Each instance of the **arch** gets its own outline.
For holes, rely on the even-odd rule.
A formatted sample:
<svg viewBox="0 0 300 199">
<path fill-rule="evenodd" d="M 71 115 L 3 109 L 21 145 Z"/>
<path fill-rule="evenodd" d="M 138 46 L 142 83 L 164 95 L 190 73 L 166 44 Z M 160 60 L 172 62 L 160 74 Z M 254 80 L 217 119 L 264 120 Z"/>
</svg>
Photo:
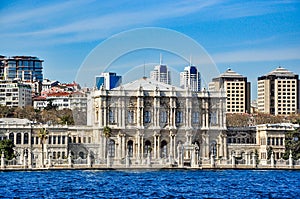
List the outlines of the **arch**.
<svg viewBox="0 0 300 199">
<path fill-rule="evenodd" d="M 14 133 L 9 133 L 9 138 L 14 144 Z"/>
<path fill-rule="evenodd" d="M 29 140 L 29 137 L 28 133 L 24 133 L 24 138 L 23 142 L 24 144 L 28 144 Z"/>
<path fill-rule="evenodd" d="M 166 140 L 162 140 L 164 141 L 161 141 L 161 147 L 160 145 L 161 151 L 161 158 L 166 158 L 168 155 L 168 151 L 167 146 L 168 144 Z"/>
<path fill-rule="evenodd" d="M 111 139 L 110 138 L 108 145 L 108 156 L 111 157 L 115 157 L 115 141 Z"/>
<path fill-rule="evenodd" d="M 133 157 L 133 141 L 131 140 L 130 139 L 127 143 L 127 153 L 129 157 Z"/>
<path fill-rule="evenodd" d="M 85 153 L 82 151 L 81 150 L 78 154 L 81 159 L 85 159 Z"/>
<path fill-rule="evenodd" d="M 21 133 L 17 133 L 16 145 L 17 144 L 21 144 Z"/>
<path fill-rule="evenodd" d="M 147 157 L 148 153 L 151 153 L 152 149 L 151 146 L 151 142 L 148 140 L 146 140 L 144 146 L 144 153 Z"/>
</svg>

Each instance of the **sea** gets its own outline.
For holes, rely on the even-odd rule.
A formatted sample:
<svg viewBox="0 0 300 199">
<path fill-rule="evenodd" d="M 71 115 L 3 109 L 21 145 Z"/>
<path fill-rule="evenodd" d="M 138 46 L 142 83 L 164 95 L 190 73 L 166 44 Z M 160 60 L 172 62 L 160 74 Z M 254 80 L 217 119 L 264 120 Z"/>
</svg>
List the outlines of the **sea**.
<svg viewBox="0 0 300 199">
<path fill-rule="evenodd" d="M 94 198 L 281 198 L 300 198 L 300 171 L 284 170 L 55 170 L 50 171 L 18 171 L 0 172 L 0 198 Z"/>
</svg>

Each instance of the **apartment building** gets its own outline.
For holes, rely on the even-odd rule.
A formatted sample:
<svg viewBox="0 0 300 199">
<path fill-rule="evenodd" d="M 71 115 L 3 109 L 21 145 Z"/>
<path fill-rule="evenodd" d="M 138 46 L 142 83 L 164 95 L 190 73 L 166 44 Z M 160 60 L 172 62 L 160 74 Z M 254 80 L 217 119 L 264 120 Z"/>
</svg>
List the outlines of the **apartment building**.
<svg viewBox="0 0 300 199">
<path fill-rule="evenodd" d="M 281 67 L 279 67 L 267 74 L 258 78 L 258 97 L 257 101 L 258 105 L 258 111 L 264 113 L 268 114 L 281 115 L 286 115 L 298 113 L 299 105 L 299 81 L 298 75 Z"/>
<path fill-rule="evenodd" d="M 227 96 L 226 101 L 226 109 L 227 113 L 250 113 L 250 108 L 251 100 L 250 102 L 251 92 L 251 86 L 250 82 L 247 82 L 247 77 L 241 75 L 231 69 L 228 69 L 218 77 L 214 78 L 213 78 L 212 82 L 209 83 L 209 90 L 212 91 L 217 91 L 221 90 L 225 91 Z"/>
</svg>

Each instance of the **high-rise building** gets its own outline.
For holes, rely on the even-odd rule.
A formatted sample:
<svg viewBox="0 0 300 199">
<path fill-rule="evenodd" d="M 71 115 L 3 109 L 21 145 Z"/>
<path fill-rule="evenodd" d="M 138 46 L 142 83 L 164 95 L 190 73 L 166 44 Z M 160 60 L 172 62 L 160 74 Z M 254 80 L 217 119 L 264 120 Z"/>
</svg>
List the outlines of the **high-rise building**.
<svg viewBox="0 0 300 199">
<path fill-rule="evenodd" d="M 250 106 L 251 102 L 250 100 L 251 96 L 250 91 L 251 86 L 250 82 L 247 82 L 247 77 L 245 77 L 241 75 L 230 69 L 228 69 L 228 70 L 219 76 L 215 78 L 213 78 L 212 82 L 209 83 L 209 90 L 213 90 L 217 91 L 222 90 L 227 93 L 226 94 L 227 98 L 226 99 L 226 109 L 227 113 L 250 113 Z"/>
<path fill-rule="evenodd" d="M 43 72 L 42 74 L 43 65 L 42 67 L 43 60 L 38 59 L 37 57 L 27 56 L 16 56 L 10 57 L 0 56 L 0 79 L 5 80 L 10 80 L 19 79 L 22 81 L 27 81 L 31 82 L 36 81 L 42 82 L 43 78 Z"/>
<path fill-rule="evenodd" d="M 257 101 L 258 105 L 258 111 L 264 113 L 278 115 L 285 115 L 297 113 L 299 108 L 299 81 L 298 75 L 281 67 L 279 67 L 265 75 L 258 78 L 258 97 Z"/>
<path fill-rule="evenodd" d="M 199 71 L 198 73 L 198 70 L 196 66 L 189 66 L 185 67 L 183 72 L 180 73 L 180 87 L 183 88 L 187 88 L 191 90 L 192 91 L 200 91 L 201 89 L 201 76 Z"/>
<path fill-rule="evenodd" d="M 160 63 L 159 65 L 155 66 L 153 71 L 150 72 L 150 78 L 155 80 L 161 82 L 168 84 L 171 84 L 171 78 L 170 71 L 168 69 L 167 65 L 162 64 Z"/>
<path fill-rule="evenodd" d="M 31 89 L 30 85 L 22 83 L 22 82 L 16 80 L 12 81 L 8 80 L 1 80 L 0 83 L 0 105 L 2 105 L 12 107 L 20 107 L 31 106 L 32 104 L 32 100 Z"/>
<path fill-rule="evenodd" d="M 119 76 L 115 74 L 117 73 L 108 72 L 104 72 L 106 73 L 101 73 L 101 75 L 100 76 L 96 76 L 96 85 L 97 89 L 100 89 L 101 86 L 108 90 L 112 89 L 121 85 L 122 81 L 122 76 Z"/>
</svg>

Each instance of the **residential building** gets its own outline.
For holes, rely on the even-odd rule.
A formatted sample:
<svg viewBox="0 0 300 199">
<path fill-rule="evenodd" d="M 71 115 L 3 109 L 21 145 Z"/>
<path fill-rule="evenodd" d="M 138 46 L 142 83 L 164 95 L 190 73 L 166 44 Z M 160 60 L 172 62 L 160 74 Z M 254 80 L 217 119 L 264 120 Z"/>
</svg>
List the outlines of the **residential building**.
<svg viewBox="0 0 300 199">
<path fill-rule="evenodd" d="M 1 105 L 5 105 L 11 107 L 20 107 L 31 106 L 32 104 L 32 100 L 31 89 L 30 85 L 26 84 L 23 83 L 17 80 L 12 81 L 8 80 L 0 80 L 0 103 Z"/>
<path fill-rule="evenodd" d="M 257 101 L 258 107 L 258 111 L 263 113 L 277 115 L 285 115 L 298 113 L 299 105 L 299 79 L 298 75 L 284 68 L 279 67 L 269 73 L 258 78 L 258 97 Z"/>
<path fill-rule="evenodd" d="M 192 65 L 184 68 L 184 71 L 180 73 L 180 87 L 185 89 L 187 88 L 192 91 L 200 91 L 201 89 L 201 76 L 199 71 L 198 73 L 198 70 L 196 66 L 192 66 Z"/>
<path fill-rule="evenodd" d="M 171 84 L 171 75 L 169 70 L 168 69 L 167 65 L 162 64 L 160 63 L 159 65 L 155 66 L 153 71 L 150 72 L 150 78 L 155 80 L 161 82 L 168 84 Z"/>
<path fill-rule="evenodd" d="M 112 89 L 121 85 L 122 81 L 122 76 L 119 76 L 115 74 L 117 73 L 109 72 L 104 72 L 106 73 L 101 73 L 101 75 L 100 76 L 96 76 L 96 86 L 97 90 L 98 88 L 99 90 L 102 85 L 105 89 L 109 90 Z"/>
<path fill-rule="evenodd" d="M 213 78 L 212 82 L 209 83 L 209 90 L 212 91 L 217 91 L 222 90 L 227 93 L 225 94 L 227 95 L 226 102 L 226 112 L 229 113 L 250 113 L 251 105 L 251 99 L 250 101 L 251 95 L 251 86 L 250 82 L 247 82 L 247 77 L 241 75 L 230 69 L 228 69 L 223 73 L 219 76 L 215 78 Z"/>
<path fill-rule="evenodd" d="M 43 67 L 42 65 L 43 61 L 36 57 L 28 56 L 16 56 L 10 57 L 0 56 L 0 79 L 5 80 L 12 80 L 19 79 L 22 81 L 27 81 L 31 82 L 34 81 L 38 81 L 42 82 L 43 78 L 43 73 L 42 71 Z"/>
</svg>

